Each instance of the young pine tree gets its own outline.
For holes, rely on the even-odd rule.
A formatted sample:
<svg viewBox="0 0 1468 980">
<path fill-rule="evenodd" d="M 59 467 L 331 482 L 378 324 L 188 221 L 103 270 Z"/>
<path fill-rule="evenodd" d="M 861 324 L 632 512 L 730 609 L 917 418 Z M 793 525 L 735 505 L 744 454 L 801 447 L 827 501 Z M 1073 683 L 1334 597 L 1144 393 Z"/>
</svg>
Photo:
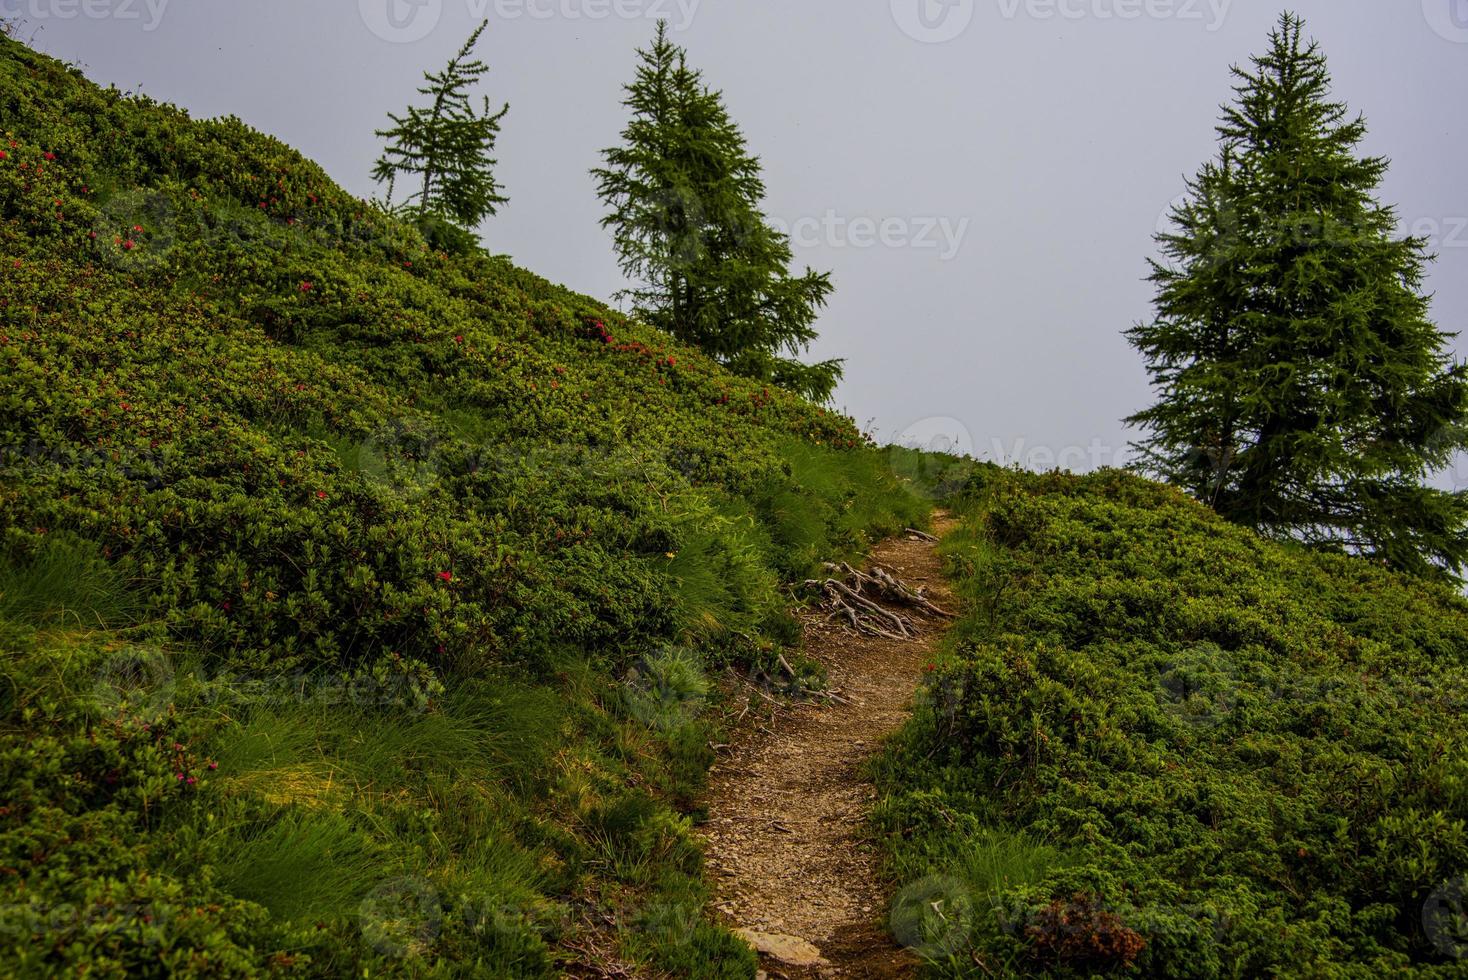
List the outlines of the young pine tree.
<svg viewBox="0 0 1468 980">
<path fill-rule="evenodd" d="M 621 269 L 638 284 L 624 292 L 639 317 L 704 350 L 738 373 L 766 380 L 819 401 L 827 399 L 841 374 L 840 360 L 807 365 L 797 360 L 817 335 L 812 326 L 832 287 L 828 273 L 789 274 L 792 253 L 787 237 L 769 226 L 761 209 L 765 191 L 758 159 L 750 154 L 719 93 L 706 87 L 699 72 L 687 66 L 685 51 L 668 40 L 666 23 L 660 23 L 651 48 L 638 51 L 641 60 L 624 102 L 631 113 L 621 146 L 604 151 L 605 167 L 594 170 L 601 199 L 610 209 L 602 224 L 612 229 Z"/>
<path fill-rule="evenodd" d="M 1331 98 L 1326 59 L 1297 17 L 1286 13 L 1252 70 L 1234 67 L 1236 102 L 1226 108 L 1218 130 L 1223 150 L 1189 185 L 1189 196 L 1171 215 L 1176 229 L 1157 238 L 1168 264 L 1153 263 L 1157 319 L 1130 329 L 1128 339 L 1144 356 L 1161 401 L 1127 421 L 1149 432 L 1139 444 L 1142 465 L 1190 491 L 1230 520 L 1275 535 L 1366 554 L 1412 572 L 1461 571 L 1468 556 L 1468 497 L 1426 487 L 1423 481 L 1465 447 L 1468 377 L 1448 356 L 1449 338 L 1428 320 L 1428 302 L 1421 292 L 1427 242 L 1396 236 L 1396 215 L 1372 196 L 1390 163 L 1356 154 L 1367 128 Z"/>
<path fill-rule="evenodd" d="M 425 73 L 426 85 L 417 91 L 429 99 L 427 107 L 410 106 L 402 116 L 388 114 L 394 126 L 376 133 L 388 142 L 372 173 L 376 182 L 388 184 L 388 207 L 399 177 L 409 178 L 417 184 L 401 207 L 419 217 L 426 230 L 437 229 L 452 239 L 473 239 L 469 233 L 508 199 L 500 195 L 493 171 L 496 161 L 491 157 L 508 104 L 493 114 L 487 96 L 481 109 L 476 108 L 467 92 L 489 71 L 482 61 L 469 59 L 488 24 L 482 23 L 440 73 Z M 458 234 L 441 227 L 445 220 L 457 226 Z"/>
</svg>

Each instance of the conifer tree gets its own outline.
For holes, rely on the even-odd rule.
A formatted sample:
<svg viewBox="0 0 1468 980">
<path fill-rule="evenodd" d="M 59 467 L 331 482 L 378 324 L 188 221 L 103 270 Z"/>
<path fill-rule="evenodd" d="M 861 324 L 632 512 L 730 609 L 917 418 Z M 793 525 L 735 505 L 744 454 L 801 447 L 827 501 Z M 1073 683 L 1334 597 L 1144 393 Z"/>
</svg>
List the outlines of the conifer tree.
<svg viewBox="0 0 1468 980">
<path fill-rule="evenodd" d="M 807 365 L 796 359 L 817 336 L 812 326 L 832 287 L 828 273 L 790 274 L 792 253 L 787 236 L 770 227 L 761 209 L 765 192 L 759 160 L 748 152 L 743 135 L 726 110 L 721 94 L 705 85 L 701 73 L 687 66 L 686 52 L 669 41 L 666 24 L 660 22 L 651 48 L 638 51 L 641 61 L 624 103 L 631 113 L 621 146 L 604 151 L 605 167 L 594 170 L 601 199 L 610 208 L 602 224 L 612 229 L 621 269 L 637 284 L 623 292 L 639 317 L 704 350 L 736 372 L 771 382 L 819 401 L 828 398 L 841 373 L 839 360 Z"/>
<path fill-rule="evenodd" d="M 1160 402 L 1127 421 L 1145 429 L 1139 464 L 1202 498 L 1230 520 L 1275 535 L 1371 556 L 1415 573 L 1460 572 L 1468 556 L 1468 498 L 1424 485 L 1468 442 L 1468 376 L 1449 356 L 1448 339 L 1428 318 L 1428 301 L 1421 291 L 1427 242 L 1398 235 L 1396 214 L 1373 197 L 1390 162 L 1357 154 L 1367 126 L 1331 97 L 1326 59 L 1297 16 L 1285 14 L 1251 69 L 1234 67 L 1236 100 L 1225 108 L 1219 128 L 1221 155 L 1190 181 L 1188 197 L 1172 214 L 1174 229 L 1157 237 L 1167 263 L 1152 262 L 1157 317 L 1128 331 L 1129 341 L 1144 355 Z"/>
<path fill-rule="evenodd" d="M 470 56 L 489 23 L 485 20 L 441 72 L 424 74 L 426 85 L 417 91 L 428 98 L 427 107 L 409 106 L 404 115 L 388 114 L 394 126 L 375 134 L 389 141 L 372 171 L 375 181 L 388 184 L 387 206 L 393 207 L 392 196 L 399 177 L 413 178 L 417 185 L 400 207 L 433 224 L 436 219 L 452 222 L 465 232 L 473 229 L 506 202 L 494 178 L 495 160 L 491 157 L 508 104 L 494 113 L 486 96 L 481 109 L 474 105 L 468 92 L 488 71 L 488 65 Z"/>
</svg>

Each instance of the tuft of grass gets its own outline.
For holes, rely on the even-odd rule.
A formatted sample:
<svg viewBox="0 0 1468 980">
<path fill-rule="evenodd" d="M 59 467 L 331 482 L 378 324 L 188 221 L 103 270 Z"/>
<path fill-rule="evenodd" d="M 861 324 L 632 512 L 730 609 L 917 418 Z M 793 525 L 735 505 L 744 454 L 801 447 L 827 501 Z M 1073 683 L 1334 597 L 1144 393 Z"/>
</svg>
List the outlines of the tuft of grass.
<svg viewBox="0 0 1468 980">
<path fill-rule="evenodd" d="M 266 907 L 276 918 L 292 922 L 347 917 L 355 913 L 381 873 L 384 857 L 379 847 L 345 815 L 333 812 L 310 812 L 300 809 L 285 809 L 275 819 L 232 832 L 229 846 L 221 849 L 222 861 L 216 868 L 219 882 L 235 895 Z"/>
<path fill-rule="evenodd" d="M 688 642 L 732 646 L 742 639 L 747 641 L 784 607 L 779 578 L 772 565 L 773 543 L 750 509 L 731 498 L 718 498 L 696 491 L 681 495 L 673 502 L 677 546 L 662 566 L 674 596 L 683 638 Z"/>
<path fill-rule="evenodd" d="M 42 536 L 28 555 L 9 555 L 0 561 L 0 619 L 37 627 L 98 629 L 124 625 L 134 619 L 139 606 L 122 575 L 105 558 L 96 544 L 72 533 L 59 532 Z"/>
</svg>

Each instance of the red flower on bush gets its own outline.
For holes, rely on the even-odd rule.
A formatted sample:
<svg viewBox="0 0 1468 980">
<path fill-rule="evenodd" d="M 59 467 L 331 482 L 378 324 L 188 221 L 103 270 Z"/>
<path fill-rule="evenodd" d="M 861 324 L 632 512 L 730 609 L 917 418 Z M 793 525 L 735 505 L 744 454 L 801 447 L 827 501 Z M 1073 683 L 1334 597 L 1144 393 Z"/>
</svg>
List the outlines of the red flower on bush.
<svg viewBox="0 0 1468 980">
<path fill-rule="evenodd" d="M 47 162 L 55 161 L 57 158 L 55 152 L 49 152 L 44 153 L 43 157 Z"/>
<path fill-rule="evenodd" d="M 125 250 L 133 250 L 136 246 L 134 240 L 129 239 L 122 242 L 122 248 Z"/>
<path fill-rule="evenodd" d="M 439 579 L 445 582 L 449 582 L 453 580 L 453 575 L 451 571 L 441 571 L 436 575 Z"/>
<path fill-rule="evenodd" d="M 145 229 L 139 225 L 133 225 L 133 231 L 138 233 L 142 233 Z"/>
<path fill-rule="evenodd" d="M 322 490 L 316 492 L 317 499 L 326 499 L 328 495 L 326 491 Z"/>
<path fill-rule="evenodd" d="M 303 281 L 300 285 L 300 291 L 305 292 L 311 292 L 314 288 L 314 284 L 309 281 Z"/>
<path fill-rule="evenodd" d="M 6 151 L 0 150 L 0 160 L 8 159 L 8 154 Z"/>
</svg>

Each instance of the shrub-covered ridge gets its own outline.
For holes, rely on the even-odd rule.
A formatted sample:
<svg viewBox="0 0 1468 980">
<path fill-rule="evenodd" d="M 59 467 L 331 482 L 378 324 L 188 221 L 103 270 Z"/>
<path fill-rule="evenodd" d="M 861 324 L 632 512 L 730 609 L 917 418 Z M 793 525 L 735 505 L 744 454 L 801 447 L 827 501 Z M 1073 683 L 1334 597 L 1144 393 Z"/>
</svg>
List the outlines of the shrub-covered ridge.
<svg viewBox="0 0 1468 980">
<path fill-rule="evenodd" d="M 705 918 L 699 856 L 683 814 L 709 763 L 700 671 L 762 663 L 793 638 L 780 581 L 923 515 L 847 418 L 725 373 L 694 350 L 492 256 L 433 251 L 416 230 L 343 193 L 313 163 L 234 119 L 195 121 L 174 108 L 96 88 L 74 71 L 6 39 L 0 46 L 0 645 L 6 678 L 0 698 L 0 958 L 22 976 L 86 969 L 93 975 L 550 975 L 617 961 L 676 975 L 747 976 L 751 954 Z M 699 703 L 666 705 L 661 694 L 674 680 Z"/>
<path fill-rule="evenodd" d="M 1468 727 L 1468 606 L 1447 588 L 1395 575 L 1367 562 L 1263 541 L 1174 492 L 1123 474 L 1034 477 L 984 467 L 956 500 L 965 524 L 943 546 L 969 610 L 931 682 L 924 707 L 884 761 L 884 796 L 877 819 L 912 895 L 933 893 L 948 903 L 949 920 L 906 923 L 941 975 L 1077 975 L 1126 968 L 1157 976 L 1460 974 L 1462 877 L 1468 869 Z"/>
</svg>

